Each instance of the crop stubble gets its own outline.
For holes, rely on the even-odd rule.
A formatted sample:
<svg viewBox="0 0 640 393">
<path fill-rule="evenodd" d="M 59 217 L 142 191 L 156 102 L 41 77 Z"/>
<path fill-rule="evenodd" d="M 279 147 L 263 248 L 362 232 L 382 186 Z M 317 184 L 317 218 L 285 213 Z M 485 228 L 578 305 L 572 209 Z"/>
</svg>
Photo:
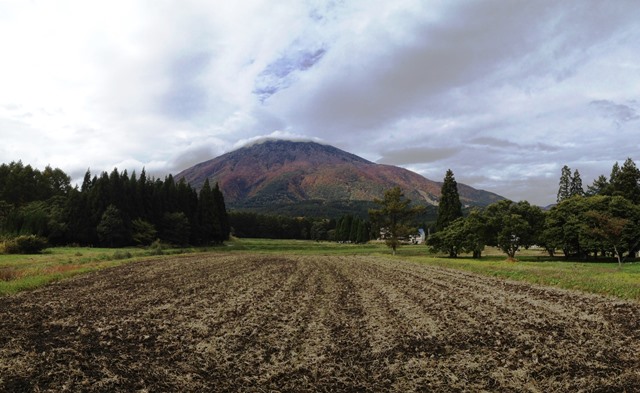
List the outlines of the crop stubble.
<svg viewBox="0 0 640 393">
<path fill-rule="evenodd" d="M 640 385 L 640 304 L 488 278 L 464 272 L 375 257 L 222 255 L 211 254 L 135 263 L 86 275 L 28 293 L 0 299 L 0 391 L 488 391 L 636 391 Z"/>
</svg>

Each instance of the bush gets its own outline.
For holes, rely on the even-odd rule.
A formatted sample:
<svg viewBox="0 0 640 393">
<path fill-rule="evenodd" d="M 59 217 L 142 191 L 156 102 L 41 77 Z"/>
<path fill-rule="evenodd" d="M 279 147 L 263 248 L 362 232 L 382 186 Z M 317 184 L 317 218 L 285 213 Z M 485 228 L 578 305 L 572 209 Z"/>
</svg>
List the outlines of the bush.
<svg viewBox="0 0 640 393">
<path fill-rule="evenodd" d="M 130 252 L 126 251 L 127 252 L 118 250 L 112 256 L 113 259 L 115 260 L 119 260 L 132 258 L 132 254 Z"/>
<path fill-rule="evenodd" d="M 148 250 L 148 254 L 151 255 L 163 255 L 164 253 L 163 249 L 165 248 L 162 244 L 159 239 L 157 239 L 149 246 Z"/>
<path fill-rule="evenodd" d="M 8 254 L 36 254 L 41 253 L 44 249 L 48 247 L 47 240 L 41 237 L 33 235 L 23 235 L 6 241 L 4 245 L 4 252 Z"/>
</svg>

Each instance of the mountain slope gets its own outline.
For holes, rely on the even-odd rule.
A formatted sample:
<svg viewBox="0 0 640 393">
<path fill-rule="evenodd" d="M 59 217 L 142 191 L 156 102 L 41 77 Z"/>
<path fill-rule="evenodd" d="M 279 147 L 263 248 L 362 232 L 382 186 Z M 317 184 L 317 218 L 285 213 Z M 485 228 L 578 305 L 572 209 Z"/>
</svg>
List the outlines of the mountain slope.
<svg viewBox="0 0 640 393">
<path fill-rule="evenodd" d="M 208 177 L 213 184 L 217 181 L 225 196 L 225 200 L 230 207 L 247 207 L 302 203 L 306 201 L 370 201 L 383 196 L 384 191 L 394 186 L 401 186 L 407 197 L 418 203 L 436 205 L 440 192 L 441 184 L 410 171 L 399 167 L 377 164 L 331 146 L 310 142 L 298 142 L 279 140 L 268 140 L 261 143 L 248 146 L 196 165 L 177 174 L 176 179 L 184 179 L 198 189 Z M 458 183 L 459 192 L 463 204 L 483 206 L 505 198 Z"/>
</svg>

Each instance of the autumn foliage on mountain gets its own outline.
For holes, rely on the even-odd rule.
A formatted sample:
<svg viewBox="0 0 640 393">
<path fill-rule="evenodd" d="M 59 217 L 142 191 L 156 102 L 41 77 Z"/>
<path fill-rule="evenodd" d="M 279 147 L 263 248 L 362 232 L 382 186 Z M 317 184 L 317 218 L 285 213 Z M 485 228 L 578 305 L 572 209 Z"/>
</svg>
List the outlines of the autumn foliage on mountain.
<svg viewBox="0 0 640 393">
<path fill-rule="evenodd" d="M 386 190 L 397 186 L 404 190 L 408 198 L 417 203 L 436 205 L 440 195 L 441 183 L 430 180 L 416 173 L 396 166 L 377 164 L 334 147 L 313 142 L 299 142 L 280 140 L 267 140 L 237 150 L 198 164 L 177 174 L 175 179 L 184 179 L 197 189 L 208 178 L 218 183 L 229 206 L 238 207 L 274 206 L 281 204 L 295 204 L 313 201 L 326 203 L 334 201 L 372 201 L 377 198 L 382 198 Z M 466 205 L 485 206 L 504 198 L 498 195 L 459 184 L 460 200 Z"/>
</svg>

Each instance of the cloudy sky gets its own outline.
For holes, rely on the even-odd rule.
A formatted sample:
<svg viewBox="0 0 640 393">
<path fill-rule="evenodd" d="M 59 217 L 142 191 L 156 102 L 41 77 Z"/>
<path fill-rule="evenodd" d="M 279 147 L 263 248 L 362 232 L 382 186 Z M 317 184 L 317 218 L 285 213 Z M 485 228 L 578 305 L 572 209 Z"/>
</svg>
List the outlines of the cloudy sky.
<svg viewBox="0 0 640 393">
<path fill-rule="evenodd" d="M 89 168 L 95 173 L 112 168 L 146 170 L 158 176 L 176 172 L 260 137 L 307 138 L 325 142 L 373 161 L 405 167 L 434 180 L 442 180 L 447 167 L 453 170 L 458 181 L 514 199 L 545 205 L 554 202 L 562 165 L 580 170 L 585 186 L 600 174 L 608 174 L 614 162 L 640 158 L 640 4 L 635 0 L 497 0 L 493 1 L 417 0 L 220 0 L 0 1 L 0 163 L 20 160 L 35 167 L 58 166 L 77 179 Z"/>
</svg>

